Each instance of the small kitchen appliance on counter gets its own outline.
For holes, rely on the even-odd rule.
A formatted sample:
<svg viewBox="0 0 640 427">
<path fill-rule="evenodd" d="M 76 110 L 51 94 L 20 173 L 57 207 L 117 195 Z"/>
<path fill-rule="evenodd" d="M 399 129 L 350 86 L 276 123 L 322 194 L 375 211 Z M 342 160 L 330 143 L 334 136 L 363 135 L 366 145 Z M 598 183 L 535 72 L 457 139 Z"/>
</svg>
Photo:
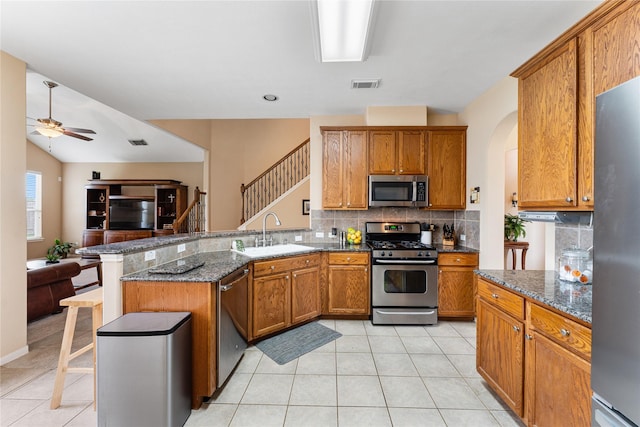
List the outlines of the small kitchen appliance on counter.
<svg viewBox="0 0 640 427">
<path fill-rule="evenodd" d="M 437 306 L 438 298 L 437 281 L 438 277 L 437 262 L 437 252 L 434 247 L 421 243 L 421 228 L 418 222 L 403 223 L 399 222 L 370 222 L 365 224 L 365 235 L 367 244 L 372 250 L 371 286 L 372 292 L 372 324 L 398 324 L 428 325 L 437 323 Z"/>
</svg>

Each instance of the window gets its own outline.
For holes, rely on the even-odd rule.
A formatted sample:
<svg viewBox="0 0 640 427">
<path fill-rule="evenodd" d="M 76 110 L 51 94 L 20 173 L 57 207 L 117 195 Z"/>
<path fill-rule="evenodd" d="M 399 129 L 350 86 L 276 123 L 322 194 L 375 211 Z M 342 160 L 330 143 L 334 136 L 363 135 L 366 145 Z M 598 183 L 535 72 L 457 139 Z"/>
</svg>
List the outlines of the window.
<svg viewBox="0 0 640 427">
<path fill-rule="evenodd" d="M 25 180 L 26 196 L 27 233 L 27 240 L 42 239 L 42 176 L 40 172 L 27 171 Z"/>
</svg>

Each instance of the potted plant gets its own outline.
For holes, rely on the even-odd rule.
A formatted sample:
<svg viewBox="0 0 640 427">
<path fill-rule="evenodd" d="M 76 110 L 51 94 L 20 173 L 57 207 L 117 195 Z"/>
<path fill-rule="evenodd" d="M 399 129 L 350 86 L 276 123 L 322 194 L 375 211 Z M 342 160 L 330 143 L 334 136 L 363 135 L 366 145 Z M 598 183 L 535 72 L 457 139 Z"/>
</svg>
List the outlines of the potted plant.
<svg viewBox="0 0 640 427">
<path fill-rule="evenodd" d="M 52 252 L 51 248 L 50 248 L 46 256 L 46 264 L 60 263 L 59 262 L 59 256 L 56 254 Z"/>
<path fill-rule="evenodd" d="M 59 258 L 67 258 L 68 255 L 72 247 L 72 244 L 68 242 L 63 242 L 59 239 L 55 239 L 53 246 L 48 249 L 48 254 L 52 254 L 57 256 Z"/>
<path fill-rule="evenodd" d="M 513 241 L 516 242 L 519 237 L 526 237 L 526 232 L 524 223 L 530 221 L 523 219 L 516 215 L 506 214 L 504 216 L 504 236 L 505 240 Z"/>
</svg>

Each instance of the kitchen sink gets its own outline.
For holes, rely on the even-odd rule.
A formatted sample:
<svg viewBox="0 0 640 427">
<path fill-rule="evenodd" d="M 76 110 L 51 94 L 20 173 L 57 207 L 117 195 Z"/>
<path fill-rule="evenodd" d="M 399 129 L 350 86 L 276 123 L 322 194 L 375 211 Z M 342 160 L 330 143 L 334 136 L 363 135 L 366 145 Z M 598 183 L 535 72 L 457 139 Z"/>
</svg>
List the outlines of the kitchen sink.
<svg viewBox="0 0 640 427">
<path fill-rule="evenodd" d="M 252 258 L 265 257 L 279 255 L 283 255 L 314 250 L 314 247 L 294 244 L 282 244 L 263 247 L 245 247 L 243 251 L 232 250 Z"/>
</svg>

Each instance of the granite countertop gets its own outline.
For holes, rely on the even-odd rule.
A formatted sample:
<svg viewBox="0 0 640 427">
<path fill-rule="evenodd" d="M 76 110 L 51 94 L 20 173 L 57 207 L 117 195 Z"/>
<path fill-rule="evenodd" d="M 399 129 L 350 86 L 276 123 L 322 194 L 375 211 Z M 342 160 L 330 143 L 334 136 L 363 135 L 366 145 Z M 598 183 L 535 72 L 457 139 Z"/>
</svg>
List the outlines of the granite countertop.
<svg viewBox="0 0 640 427">
<path fill-rule="evenodd" d="M 575 284 L 559 280 L 555 271 L 547 270 L 475 270 L 478 275 L 515 291 L 533 300 L 541 302 L 590 324 L 592 320 L 592 285 Z"/>
<path fill-rule="evenodd" d="M 216 282 L 237 269 L 246 266 L 252 261 L 263 261 L 269 259 L 301 255 L 309 253 L 326 251 L 339 252 L 371 252 L 366 245 L 350 245 L 342 246 L 338 243 L 303 244 L 314 248 L 307 251 L 252 258 L 235 251 L 227 250 L 201 253 L 160 265 L 155 267 L 130 274 L 122 277 L 121 281 L 165 281 L 188 282 Z M 163 270 L 168 273 L 157 273 L 158 270 Z"/>
<path fill-rule="evenodd" d="M 457 253 L 455 252 L 464 253 L 479 253 L 479 250 L 460 245 L 450 246 L 445 246 L 441 244 L 434 244 L 433 246 L 436 248 L 439 253 Z"/>
</svg>

